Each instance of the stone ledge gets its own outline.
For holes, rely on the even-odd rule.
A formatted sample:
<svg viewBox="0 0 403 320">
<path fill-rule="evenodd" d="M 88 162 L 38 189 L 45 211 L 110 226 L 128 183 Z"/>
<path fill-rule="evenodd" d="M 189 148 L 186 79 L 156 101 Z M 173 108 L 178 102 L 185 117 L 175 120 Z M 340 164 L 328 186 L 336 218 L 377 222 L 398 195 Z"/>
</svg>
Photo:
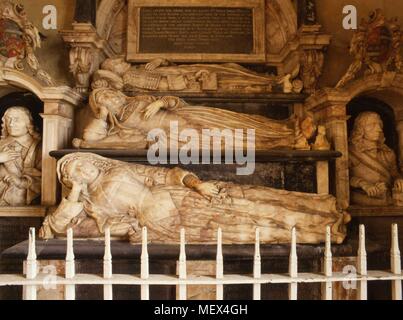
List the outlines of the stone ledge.
<svg viewBox="0 0 403 320">
<path fill-rule="evenodd" d="M 47 212 L 47 208 L 42 206 L 26 206 L 24 207 L 0 207 L 0 217 L 45 217 Z"/>
<path fill-rule="evenodd" d="M 382 207 L 373 207 L 355 206 L 351 206 L 346 210 L 354 217 L 403 217 L 403 207 L 388 206 Z"/>
<path fill-rule="evenodd" d="M 263 163 L 270 162 L 306 162 L 329 161 L 334 160 L 342 156 L 342 153 L 337 151 L 315 151 L 293 150 L 278 150 L 262 151 L 256 150 L 255 162 L 259 162 Z M 68 154 L 77 152 L 92 153 L 108 158 L 130 162 L 148 163 L 147 158 L 147 150 L 119 150 L 97 149 L 65 149 L 63 150 L 51 151 L 49 156 L 59 159 Z M 225 160 L 225 153 L 223 150 L 222 155 L 222 159 Z M 220 163 L 225 163 L 224 160 Z M 202 154 L 200 151 L 200 158 Z M 169 153 L 168 158 L 169 160 Z"/>
</svg>

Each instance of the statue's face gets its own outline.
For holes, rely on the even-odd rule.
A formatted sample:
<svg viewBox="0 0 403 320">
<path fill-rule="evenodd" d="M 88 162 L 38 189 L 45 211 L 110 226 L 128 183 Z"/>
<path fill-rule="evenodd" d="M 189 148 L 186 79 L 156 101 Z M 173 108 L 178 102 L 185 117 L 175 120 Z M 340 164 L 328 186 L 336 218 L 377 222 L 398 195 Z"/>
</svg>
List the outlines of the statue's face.
<svg viewBox="0 0 403 320">
<path fill-rule="evenodd" d="M 368 119 L 365 126 L 364 127 L 364 138 L 369 141 L 374 141 L 372 142 L 380 141 L 383 137 L 383 124 L 381 120 L 377 117 L 375 116 Z"/>
<path fill-rule="evenodd" d="M 5 124 L 9 135 L 15 137 L 20 137 L 25 135 L 29 132 L 28 130 L 29 120 L 24 112 L 23 112 L 19 110 L 10 110 L 5 116 Z"/>
<path fill-rule="evenodd" d="M 106 107 L 109 110 L 114 113 L 118 112 L 120 108 L 120 107 L 124 105 L 126 101 L 126 97 L 123 95 L 111 91 L 107 91 L 102 94 L 101 99 L 99 99 L 99 103 Z"/>
<path fill-rule="evenodd" d="M 130 69 L 131 65 L 122 60 L 118 62 L 117 62 L 114 67 L 114 71 L 118 74 L 122 76 L 123 75 Z"/>
<path fill-rule="evenodd" d="M 68 169 L 68 173 L 70 177 L 74 177 L 72 178 L 77 182 L 81 183 L 90 184 L 95 181 L 99 174 L 100 173 L 98 168 L 90 162 L 89 161 L 81 160 L 76 160 L 76 161 L 70 164 Z"/>
</svg>

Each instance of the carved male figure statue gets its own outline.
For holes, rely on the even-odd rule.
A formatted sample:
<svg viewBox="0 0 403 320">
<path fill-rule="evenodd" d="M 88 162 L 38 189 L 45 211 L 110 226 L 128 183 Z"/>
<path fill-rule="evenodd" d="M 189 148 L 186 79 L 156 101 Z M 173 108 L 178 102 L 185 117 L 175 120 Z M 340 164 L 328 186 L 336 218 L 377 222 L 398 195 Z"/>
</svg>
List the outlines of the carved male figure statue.
<svg viewBox="0 0 403 320">
<path fill-rule="evenodd" d="M 211 107 L 187 105 L 184 101 L 177 97 L 170 96 L 159 98 L 147 95 L 128 97 L 119 91 L 111 89 L 97 89 L 92 92 L 89 104 L 93 112 L 94 117 L 84 130 L 83 139 L 75 139 L 72 144 L 78 148 L 111 148 L 118 149 L 139 148 L 146 149 L 148 144 L 147 137 L 149 133 L 157 128 L 163 130 L 170 140 L 171 123 L 177 123 L 179 132 L 185 129 L 195 130 L 201 138 L 204 134 L 202 130 L 211 130 L 218 129 L 224 134 L 228 134 L 228 128 L 232 135 L 236 129 L 243 130 L 243 134 L 239 136 L 238 146 L 242 146 L 250 138 L 247 134 L 247 129 L 255 129 L 255 149 L 260 150 L 279 148 L 286 148 L 291 149 L 302 144 L 314 134 L 314 127 L 309 130 L 300 130 L 299 120 L 294 118 L 282 121 L 273 120 L 259 115 L 250 115 Z"/>
<path fill-rule="evenodd" d="M 273 86 L 280 83 L 284 83 L 284 92 L 290 93 L 293 89 L 292 79 L 285 79 L 274 76 L 262 75 L 251 71 L 237 64 L 232 63 L 217 65 L 219 64 L 206 64 L 176 65 L 165 59 L 156 59 L 145 65 L 137 66 L 133 67 L 122 58 L 106 59 L 102 64 L 100 69 L 94 75 L 92 86 L 93 89 L 104 88 L 113 88 L 118 90 L 144 92 L 144 91 L 181 92 L 203 92 L 205 91 L 243 93 L 271 93 Z M 303 88 L 295 90 L 300 92 Z"/>
<path fill-rule="evenodd" d="M 383 206 L 392 204 L 392 192 L 397 196 L 403 193 L 403 180 L 401 175 L 398 170 L 396 158 L 394 153 L 384 142 L 383 124 L 382 120 L 378 114 L 373 112 L 363 112 L 356 118 L 350 141 L 349 151 L 350 167 L 350 184 L 352 188 L 351 197 L 352 204 L 365 205 Z"/>
<path fill-rule="evenodd" d="M 2 119 L 2 133 L 0 143 L 0 206 L 19 206 L 30 205 L 35 199 L 39 197 L 41 190 L 41 155 L 40 134 L 35 130 L 32 118 L 29 110 L 23 107 L 11 107 L 5 113 Z"/>
<path fill-rule="evenodd" d="M 64 187 L 71 190 L 67 198 L 63 199 L 57 210 L 46 218 L 40 232 L 41 237 L 47 239 L 56 236 L 65 236 L 68 228 L 72 227 L 76 238 L 92 238 L 104 236 L 105 227 L 109 225 L 112 236 L 129 239 L 133 244 L 141 241 L 141 227 L 147 227 L 149 231 L 149 239 L 156 243 L 178 242 L 180 229 L 185 228 L 187 232 L 187 240 L 192 243 L 207 243 L 215 241 L 217 228 L 222 226 L 224 243 L 254 243 L 255 228 L 260 227 L 262 243 L 290 243 L 290 230 L 295 226 L 299 229 L 299 243 L 318 243 L 324 241 L 326 225 L 330 225 L 332 229 L 332 238 L 334 242 L 341 243 L 346 235 L 345 225 L 349 220 L 349 214 L 336 209 L 336 199 L 332 196 L 283 191 L 260 186 L 242 185 L 220 182 L 202 182 L 193 173 L 177 168 L 166 168 L 126 163 L 108 159 L 89 153 L 76 153 L 65 156 L 58 163 L 58 177 Z"/>
</svg>

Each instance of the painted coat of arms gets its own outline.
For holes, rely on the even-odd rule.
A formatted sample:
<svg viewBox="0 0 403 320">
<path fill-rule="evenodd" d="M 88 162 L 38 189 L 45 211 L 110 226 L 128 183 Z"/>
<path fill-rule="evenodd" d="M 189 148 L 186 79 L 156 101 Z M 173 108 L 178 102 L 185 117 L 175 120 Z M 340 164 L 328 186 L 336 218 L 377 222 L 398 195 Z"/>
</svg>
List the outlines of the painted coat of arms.
<svg viewBox="0 0 403 320">
<path fill-rule="evenodd" d="M 387 20 L 379 8 L 369 15 L 369 20 L 363 20 L 359 28 L 352 38 L 350 46 L 350 54 L 354 56 L 354 60 L 345 74 L 336 86 L 338 88 L 345 86 L 347 82 L 351 81 L 365 66 L 365 73 L 368 74 L 380 73 L 388 71 L 393 71 L 398 72 L 403 70 L 403 64 L 400 53 L 400 45 L 402 34 L 397 18 Z"/>
<path fill-rule="evenodd" d="M 41 69 L 37 58 L 35 55 L 35 50 L 41 47 L 41 39 L 37 29 L 28 19 L 24 6 L 12 2 L 7 0 L 0 1 L 0 66 L 13 69 L 16 69 L 20 71 L 24 70 L 24 61 L 29 66 L 34 73 L 39 79 L 48 85 L 53 85 L 53 82 L 48 73 Z"/>
<path fill-rule="evenodd" d="M 6 58 L 25 57 L 25 47 L 26 45 L 23 37 L 23 33 L 20 29 L 17 23 L 11 20 L 5 19 L 0 19 L 0 55 Z"/>
</svg>

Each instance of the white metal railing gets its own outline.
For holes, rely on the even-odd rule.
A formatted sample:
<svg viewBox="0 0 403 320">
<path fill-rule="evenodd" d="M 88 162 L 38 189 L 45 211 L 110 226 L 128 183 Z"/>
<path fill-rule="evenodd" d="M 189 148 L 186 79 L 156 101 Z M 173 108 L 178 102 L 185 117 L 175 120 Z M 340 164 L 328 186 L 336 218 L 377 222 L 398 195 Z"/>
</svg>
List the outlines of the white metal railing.
<svg viewBox="0 0 403 320">
<path fill-rule="evenodd" d="M 67 231 L 67 249 L 65 263 L 65 277 L 54 276 L 54 285 L 64 285 L 65 295 L 65 300 L 75 300 L 75 285 L 103 285 L 104 291 L 104 300 L 113 300 L 113 285 L 132 285 L 141 287 L 141 300 L 150 300 L 149 289 L 151 285 L 158 285 L 177 286 L 179 290 L 179 299 L 184 301 L 187 297 L 187 285 L 216 285 L 216 300 L 222 300 L 224 296 L 224 285 L 253 285 L 253 299 L 261 300 L 261 284 L 289 284 L 289 299 L 296 300 L 298 295 L 298 283 L 322 283 L 322 299 L 332 300 L 333 282 L 358 281 L 358 299 L 367 300 L 367 281 L 392 281 L 392 300 L 402 300 L 402 280 L 401 261 L 398 238 L 398 226 L 393 223 L 391 232 L 392 240 L 390 253 L 391 271 L 367 271 L 367 257 L 365 245 L 365 226 L 359 225 L 359 244 L 357 258 L 357 274 L 347 274 L 339 272 L 332 272 L 331 233 L 330 227 L 326 227 L 326 238 L 324 256 L 323 273 L 298 273 L 297 243 L 297 233 L 294 227 L 291 233 L 291 245 L 288 274 L 261 274 L 261 262 L 259 229 L 256 229 L 255 251 L 253 266 L 253 275 L 224 275 L 222 245 L 222 231 L 218 228 L 217 239 L 216 276 L 187 276 L 185 229 L 181 230 L 180 237 L 179 276 L 150 274 L 148 250 L 147 229 L 143 228 L 142 235 L 141 271 L 140 276 L 123 274 L 113 274 L 110 233 L 109 229 L 105 229 L 105 250 L 103 262 L 103 275 L 85 274 L 75 274 L 75 260 L 73 246 L 73 233 L 71 229 Z M 29 232 L 29 245 L 26 263 L 26 276 L 20 275 L 0 275 L 0 286 L 24 286 L 24 300 L 37 300 L 37 290 L 44 282 L 48 274 L 38 273 L 38 266 L 35 241 L 35 229 L 31 228 Z"/>
</svg>

